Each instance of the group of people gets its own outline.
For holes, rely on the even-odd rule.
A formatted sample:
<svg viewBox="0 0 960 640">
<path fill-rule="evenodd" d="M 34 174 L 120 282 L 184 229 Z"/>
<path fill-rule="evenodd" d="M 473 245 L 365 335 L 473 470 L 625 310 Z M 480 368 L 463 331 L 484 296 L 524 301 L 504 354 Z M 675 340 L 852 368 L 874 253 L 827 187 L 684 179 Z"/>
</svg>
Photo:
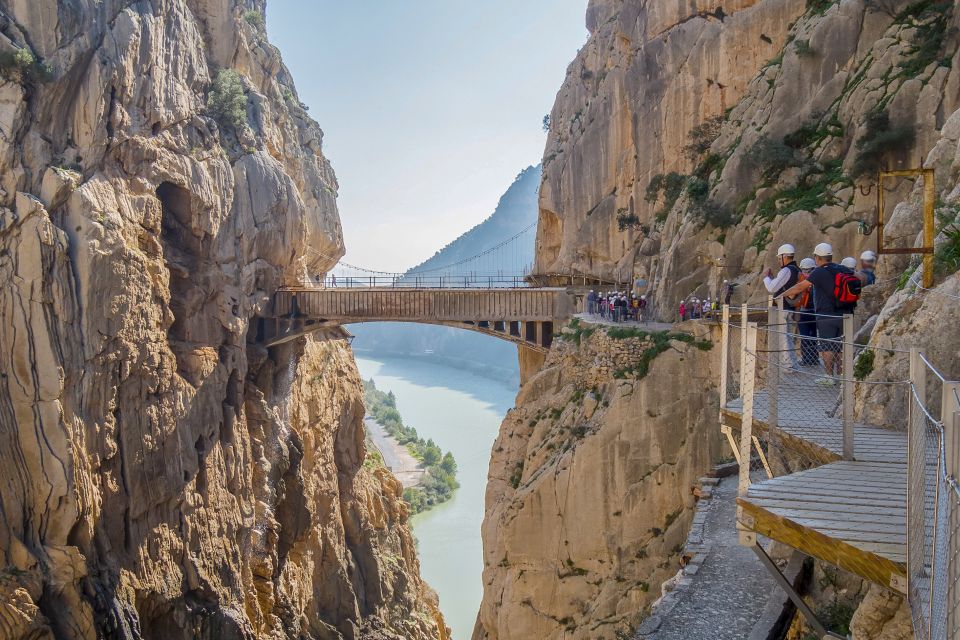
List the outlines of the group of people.
<svg viewBox="0 0 960 640">
<path fill-rule="evenodd" d="M 787 311 L 788 331 L 784 332 L 784 348 L 794 369 L 804 366 L 817 366 L 822 362 L 825 373 L 816 383 L 829 386 L 836 383 L 835 376 L 842 375 L 843 316 L 854 312 L 863 287 L 874 284 L 877 255 L 872 251 L 864 251 L 858 260 L 853 257 L 844 258 L 838 263 L 834 263 L 834 252 L 830 243 L 822 242 L 814 248 L 812 257 L 805 257 L 797 264 L 795 247 L 790 243 L 779 247 L 777 255 L 780 268 L 776 275 L 769 268 L 763 279 L 766 290 L 783 303 L 783 308 Z M 800 335 L 799 355 L 795 335 Z"/>
<path fill-rule="evenodd" d="M 586 298 L 586 312 L 591 315 L 598 315 L 603 319 L 615 322 L 635 321 L 642 322 L 647 322 L 648 300 L 646 295 L 639 295 L 633 294 L 629 296 L 624 292 L 614 292 L 598 293 L 591 289 Z"/>
<path fill-rule="evenodd" d="M 702 300 L 698 298 L 690 298 L 686 300 L 681 300 L 678 307 L 678 312 L 680 321 L 695 319 L 708 319 L 718 316 L 722 306 L 719 300 L 711 300 L 709 297 Z"/>
</svg>

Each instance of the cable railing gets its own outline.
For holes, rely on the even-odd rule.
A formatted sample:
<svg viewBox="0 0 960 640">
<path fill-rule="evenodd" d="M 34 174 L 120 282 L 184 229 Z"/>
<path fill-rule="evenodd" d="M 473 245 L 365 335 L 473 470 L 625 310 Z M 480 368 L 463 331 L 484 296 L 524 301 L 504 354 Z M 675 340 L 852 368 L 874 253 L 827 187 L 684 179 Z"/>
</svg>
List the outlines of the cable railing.
<svg viewBox="0 0 960 640">
<path fill-rule="evenodd" d="M 323 278 L 304 279 L 300 284 L 305 288 L 343 289 L 366 288 L 383 288 L 396 289 L 400 288 L 419 289 L 474 289 L 527 288 L 531 286 L 524 274 L 465 274 L 453 276 L 345 276 L 329 275 Z"/>
<path fill-rule="evenodd" d="M 886 470 L 888 488 L 874 486 L 864 489 L 899 505 L 903 527 L 898 535 L 905 541 L 906 581 L 900 588 L 908 594 L 916 637 L 922 640 L 960 640 L 960 400 L 960 382 L 948 381 L 921 352 L 898 345 L 856 344 L 852 316 L 840 318 L 788 312 L 772 306 L 763 314 L 745 305 L 739 308 L 724 307 L 721 320 L 721 372 L 720 391 L 722 424 L 740 424 L 740 439 L 735 438 L 729 425 L 723 430 L 741 463 L 741 497 L 746 496 L 755 483 L 843 461 Z M 802 323 L 828 319 L 829 326 L 843 326 L 836 338 L 819 338 Z M 853 528 L 860 528 L 855 515 L 845 516 Z M 904 371 L 909 367 L 909 375 L 893 376 L 881 372 Z M 898 499 L 893 494 L 906 495 L 906 509 Z M 835 362 L 827 369 L 824 356 Z"/>
</svg>

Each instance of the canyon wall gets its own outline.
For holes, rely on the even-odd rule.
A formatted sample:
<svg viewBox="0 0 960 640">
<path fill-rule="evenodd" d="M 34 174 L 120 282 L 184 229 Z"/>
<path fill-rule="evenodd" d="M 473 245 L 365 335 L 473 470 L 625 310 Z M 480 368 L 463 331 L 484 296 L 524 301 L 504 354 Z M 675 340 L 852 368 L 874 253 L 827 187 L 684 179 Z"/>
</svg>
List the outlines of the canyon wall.
<svg viewBox="0 0 960 640">
<path fill-rule="evenodd" d="M 333 171 L 322 153 L 322 131 L 306 114 L 277 50 L 266 41 L 262 0 L 74 0 L 10 1 L 0 3 L 0 288 L 0 634 L 5 638 L 433 638 L 446 636 L 434 597 L 421 580 L 399 485 L 387 472 L 365 463 L 361 389 L 349 349 L 343 342 L 312 342 L 266 350 L 255 344 L 258 314 L 267 309 L 274 289 L 328 269 L 343 252 Z"/>
<path fill-rule="evenodd" d="M 494 443 L 487 489 L 484 525 L 484 596 L 473 638 L 477 640 L 518 640 L 530 638 L 613 639 L 631 631 L 659 592 L 660 583 L 675 573 L 695 504 L 692 488 L 720 454 L 716 359 L 707 336 L 605 332 L 602 328 L 565 327 L 540 371 L 524 384 Z M 700 391 L 695 397 L 677 393 L 676 380 Z"/>
</svg>

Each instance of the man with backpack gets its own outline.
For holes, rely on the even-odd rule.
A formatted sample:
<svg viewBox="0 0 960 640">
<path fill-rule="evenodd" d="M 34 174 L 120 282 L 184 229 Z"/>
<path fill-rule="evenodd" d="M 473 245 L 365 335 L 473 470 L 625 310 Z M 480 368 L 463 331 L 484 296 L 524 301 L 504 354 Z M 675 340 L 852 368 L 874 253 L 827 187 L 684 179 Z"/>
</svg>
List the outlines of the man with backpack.
<svg viewBox="0 0 960 640">
<path fill-rule="evenodd" d="M 833 249 L 829 243 L 819 243 L 814 250 L 815 268 L 806 279 L 800 281 L 782 294 L 784 298 L 796 296 L 812 289 L 815 311 L 817 315 L 816 324 L 818 339 L 818 348 L 823 362 L 826 375 L 817 380 L 818 385 L 833 386 L 836 382 L 834 376 L 842 375 L 842 359 L 840 355 L 843 343 L 843 314 L 848 313 L 859 297 L 864 282 L 852 270 L 833 262 Z"/>
</svg>

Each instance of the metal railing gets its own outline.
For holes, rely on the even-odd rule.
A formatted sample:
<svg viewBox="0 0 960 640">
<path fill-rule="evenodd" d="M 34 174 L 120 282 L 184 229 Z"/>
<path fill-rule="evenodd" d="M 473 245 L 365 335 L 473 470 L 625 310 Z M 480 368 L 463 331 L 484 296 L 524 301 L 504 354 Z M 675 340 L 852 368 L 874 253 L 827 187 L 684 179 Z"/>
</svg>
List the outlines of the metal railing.
<svg viewBox="0 0 960 640">
<path fill-rule="evenodd" d="M 960 545 L 960 490 L 957 480 L 960 469 L 960 383 L 947 380 L 918 350 L 912 350 L 910 356 L 909 438 L 907 511 L 908 549 L 908 592 L 916 638 L 923 640 L 960 640 Z"/>
<path fill-rule="evenodd" d="M 371 276 L 349 277 L 329 275 L 321 279 L 304 279 L 300 284 L 305 288 L 387 288 L 432 289 L 485 289 L 508 288 L 529 288 L 533 286 L 526 280 L 524 275 L 482 274 L 443 276 Z"/>
<path fill-rule="evenodd" d="M 905 464 L 907 505 L 904 527 L 907 543 L 907 591 L 916 637 L 922 640 L 960 640 L 960 384 L 945 379 L 918 350 L 855 344 L 853 318 L 845 316 L 841 336 L 827 340 L 809 336 L 796 322 L 824 317 L 811 314 L 807 318 L 773 307 L 761 319 L 756 308 L 724 308 L 721 323 L 721 368 L 720 395 L 722 422 L 738 415 L 742 429 L 737 441 L 728 426 L 723 429 L 741 464 L 740 491 L 743 496 L 757 477 L 786 475 L 841 459 L 868 461 L 889 451 L 883 462 Z M 909 377 L 885 381 L 872 372 L 905 368 L 909 361 Z M 823 350 L 834 351 L 842 366 L 828 374 L 820 356 Z"/>
</svg>

